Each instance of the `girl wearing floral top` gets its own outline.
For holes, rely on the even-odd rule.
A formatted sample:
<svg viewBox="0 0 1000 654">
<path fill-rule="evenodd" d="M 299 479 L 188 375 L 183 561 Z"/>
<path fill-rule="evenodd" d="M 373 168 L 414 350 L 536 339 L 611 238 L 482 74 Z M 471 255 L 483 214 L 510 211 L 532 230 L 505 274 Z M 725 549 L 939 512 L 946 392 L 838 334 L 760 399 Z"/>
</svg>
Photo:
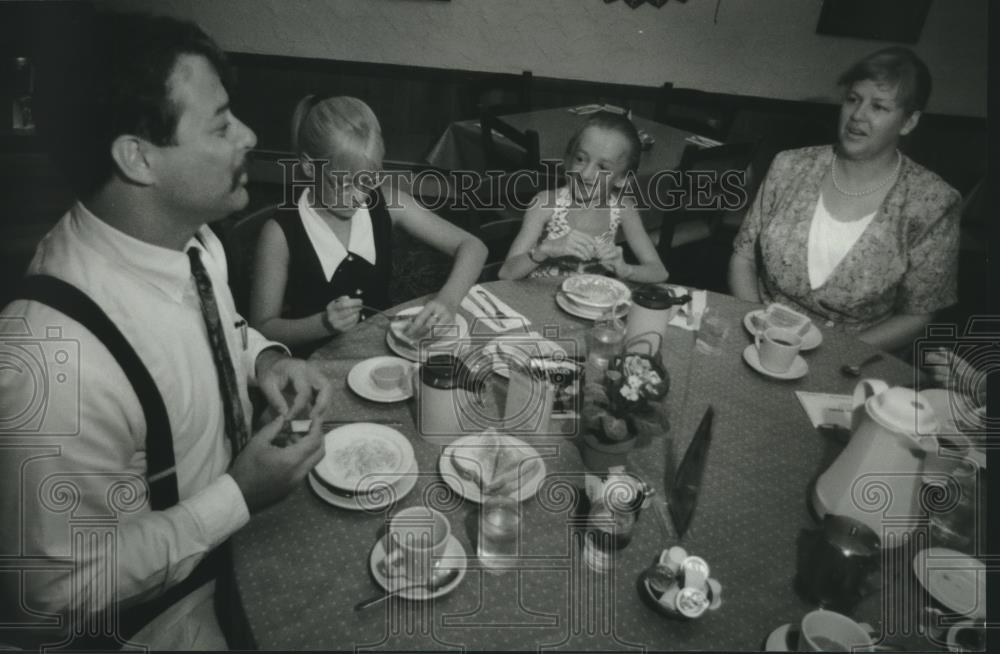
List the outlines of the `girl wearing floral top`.
<svg viewBox="0 0 1000 654">
<path fill-rule="evenodd" d="M 929 96 L 931 81 L 926 65 L 907 49 L 895 46 L 875 53 L 844 72 L 838 83 L 847 90 L 840 112 L 838 142 L 833 146 L 814 147 L 778 153 L 736 237 L 729 272 L 730 289 L 739 298 L 755 302 L 781 302 L 807 313 L 820 327 L 843 329 L 884 350 L 899 350 L 921 334 L 935 312 L 957 301 L 957 264 L 960 194 L 938 177 L 898 151 L 899 139 L 914 130 Z"/>
<path fill-rule="evenodd" d="M 560 188 L 538 194 L 527 211 L 521 228 L 498 274 L 501 279 L 565 275 L 580 271 L 589 264 L 596 264 L 599 270 L 611 272 L 620 279 L 639 282 L 661 282 L 666 280 L 667 272 L 642 224 L 633 202 L 623 198 L 621 191 L 629 174 L 633 176 L 639 165 L 641 145 L 637 130 L 627 117 L 609 112 L 599 112 L 592 115 L 573 136 L 567 147 L 565 159 L 568 183 Z M 627 264 L 623 259 L 622 248 L 614 244 L 619 228 L 623 229 L 626 240 L 638 259 L 638 265 Z"/>
</svg>

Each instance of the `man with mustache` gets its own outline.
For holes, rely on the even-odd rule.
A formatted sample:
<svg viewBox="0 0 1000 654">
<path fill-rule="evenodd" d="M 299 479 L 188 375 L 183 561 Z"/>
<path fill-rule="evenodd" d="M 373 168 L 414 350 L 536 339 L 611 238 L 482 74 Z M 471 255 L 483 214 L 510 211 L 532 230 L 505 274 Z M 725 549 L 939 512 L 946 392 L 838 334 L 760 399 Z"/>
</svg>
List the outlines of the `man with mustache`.
<svg viewBox="0 0 1000 654">
<path fill-rule="evenodd" d="M 11 631 L 0 638 L 33 647 L 46 643 L 119 648 L 126 641 L 156 649 L 221 649 L 228 646 L 213 609 L 216 576 L 226 569 L 224 542 L 257 511 L 283 498 L 324 455 L 319 419 L 330 403 L 331 385 L 316 369 L 249 328 L 236 312 L 228 287 L 223 247 L 207 225 L 247 206 L 245 160 L 257 137 L 232 113 L 227 92 L 228 69 L 219 48 L 195 25 L 167 17 L 96 16 L 92 38 L 62 48 L 69 56 L 39 78 L 40 130 L 80 198 L 39 245 L 22 293 L 0 313 L 0 349 L 14 357 L 37 351 L 42 378 L 23 366 L 0 367 L 0 522 L 0 549 L 24 560 L 22 569 L 0 573 L 2 605 L 21 608 L 16 623 L 57 624 L 37 617 L 49 612 L 62 616 L 61 628 Z M 254 434 L 250 434 L 248 384 L 257 384 L 279 416 Z M 314 429 L 287 445 L 280 431 L 309 407 Z M 295 394 L 289 406 L 282 391 Z"/>
</svg>

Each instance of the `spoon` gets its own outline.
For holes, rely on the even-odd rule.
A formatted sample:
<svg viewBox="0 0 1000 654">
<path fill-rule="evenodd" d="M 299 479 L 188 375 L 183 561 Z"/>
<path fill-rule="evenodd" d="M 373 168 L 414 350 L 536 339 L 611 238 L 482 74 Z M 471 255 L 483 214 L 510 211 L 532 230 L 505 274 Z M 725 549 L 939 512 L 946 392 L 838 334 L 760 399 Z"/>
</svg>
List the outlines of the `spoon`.
<svg viewBox="0 0 1000 654">
<path fill-rule="evenodd" d="M 364 600 L 355 605 L 355 611 L 360 611 L 411 589 L 422 588 L 431 593 L 453 582 L 459 575 L 459 568 L 451 568 L 441 574 L 434 574 L 427 581 L 422 583 L 412 584 L 398 588 L 390 592 Z"/>
<path fill-rule="evenodd" d="M 876 353 L 854 365 L 850 365 L 846 364 L 841 367 L 841 373 L 846 376 L 853 377 L 860 377 L 862 367 L 880 360 L 883 358 L 882 353 Z"/>
</svg>

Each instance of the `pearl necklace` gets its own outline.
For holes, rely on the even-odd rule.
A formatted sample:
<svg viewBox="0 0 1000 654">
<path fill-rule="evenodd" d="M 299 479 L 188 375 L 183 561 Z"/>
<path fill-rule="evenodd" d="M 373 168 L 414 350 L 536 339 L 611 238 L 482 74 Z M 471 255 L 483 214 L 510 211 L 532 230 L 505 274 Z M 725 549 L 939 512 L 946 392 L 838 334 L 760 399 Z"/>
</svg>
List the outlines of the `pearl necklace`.
<svg viewBox="0 0 1000 654">
<path fill-rule="evenodd" d="M 877 192 L 886 186 L 897 177 L 901 169 L 902 157 L 900 151 L 896 149 L 897 159 L 894 171 L 882 181 L 875 185 L 865 190 L 854 192 L 846 190 L 840 186 L 837 179 L 836 172 L 836 162 L 838 158 L 835 152 L 831 163 L 831 177 L 834 188 L 840 193 L 846 196 L 855 197 L 862 197 Z"/>
</svg>

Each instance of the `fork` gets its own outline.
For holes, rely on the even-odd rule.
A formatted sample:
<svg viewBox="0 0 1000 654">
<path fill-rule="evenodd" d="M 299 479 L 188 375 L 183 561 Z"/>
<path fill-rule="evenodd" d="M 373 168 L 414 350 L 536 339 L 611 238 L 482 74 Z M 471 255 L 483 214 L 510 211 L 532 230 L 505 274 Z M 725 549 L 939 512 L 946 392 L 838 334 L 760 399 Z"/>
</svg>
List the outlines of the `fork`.
<svg viewBox="0 0 1000 654">
<path fill-rule="evenodd" d="M 508 319 L 509 317 L 497 306 L 489 295 L 482 289 L 477 287 L 474 290 L 483 300 L 486 304 L 488 308 L 494 312 L 493 318 L 498 319 Z"/>
</svg>

